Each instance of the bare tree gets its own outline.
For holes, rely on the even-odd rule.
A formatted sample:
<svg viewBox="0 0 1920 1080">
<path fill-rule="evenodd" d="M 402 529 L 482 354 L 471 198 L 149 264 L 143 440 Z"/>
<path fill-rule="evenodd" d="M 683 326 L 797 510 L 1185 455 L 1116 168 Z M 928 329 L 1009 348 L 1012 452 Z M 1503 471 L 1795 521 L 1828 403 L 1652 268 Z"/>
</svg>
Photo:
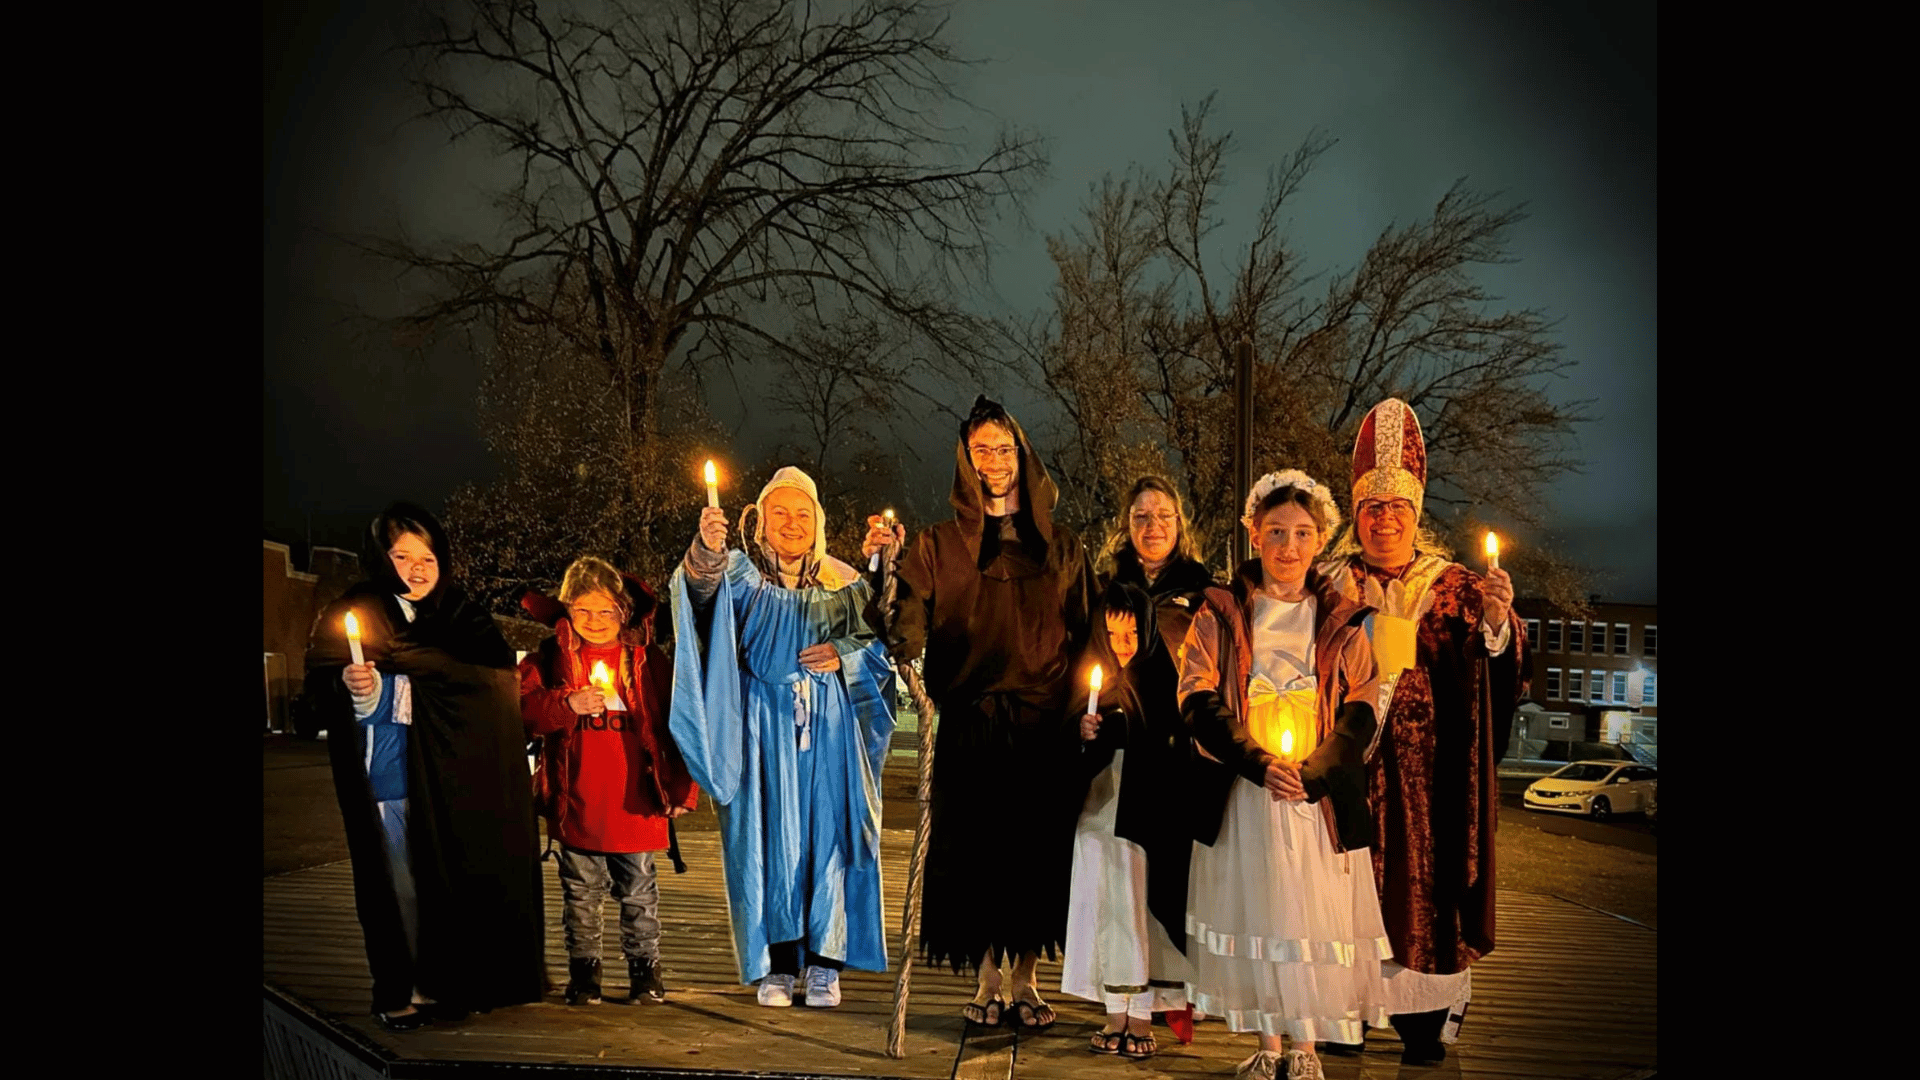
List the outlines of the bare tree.
<svg viewBox="0 0 1920 1080">
<path fill-rule="evenodd" d="M 986 267 L 990 228 L 1001 211 L 1017 212 L 1027 184 L 1045 168 L 1037 140 L 1001 131 L 978 139 L 963 125 L 954 79 L 969 65 L 946 44 L 943 8 L 929 0 L 812 3 L 795 0 L 655 0 L 651 2 L 474 0 L 430 17 L 403 44 L 426 117 L 445 122 L 455 140 L 486 139 L 511 175 L 495 194 L 499 231 L 441 247 L 398 236 L 362 243 L 423 282 L 430 301 L 399 320 L 402 343 L 421 345 L 454 328 L 470 327 L 490 349 L 489 436 L 503 460 L 503 479 L 463 490 L 454 508 L 474 553 L 489 552 L 503 599 L 512 573 L 557 565 L 581 549 L 613 550 L 638 570 L 668 560 L 677 544 L 656 534 L 700 492 L 682 473 L 691 436 L 675 418 L 701 415 L 699 392 L 718 364 L 815 361 L 820 342 L 803 329 L 862 319 L 905 342 L 890 396 L 921 394 L 905 370 L 969 369 L 994 357 L 989 325 L 962 305 Z M 586 484 L 597 501 L 591 513 L 567 503 L 512 525 L 513 507 L 540 506 Z M 671 410 L 661 406 L 671 378 L 690 379 Z M 583 429 L 597 433 L 592 451 L 576 437 Z"/>
<path fill-rule="evenodd" d="M 1220 548 L 1236 526 L 1244 493 L 1231 490 L 1233 347 L 1244 336 L 1256 349 L 1254 451 L 1257 470 L 1298 466 L 1344 490 L 1353 437 L 1368 408 L 1388 395 L 1405 399 L 1420 416 L 1429 446 L 1431 543 L 1444 548 L 1482 514 L 1538 527 L 1541 491 L 1555 477 L 1579 467 L 1569 448 L 1572 425 L 1584 419 L 1584 403 L 1556 404 L 1542 385 L 1570 367 L 1539 311 L 1504 310 L 1472 277 L 1473 266 L 1507 261 L 1506 236 L 1525 214 L 1455 184 L 1426 219 L 1383 231 L 1353 270 L 1333 275 L 1317 290 L 1282 232 L 1281 212 L 1333 142 L 1316 132 L 1270 172 L 1249 240 L 1222 252 L 1216 210 L 1233 136 L 1207 131 L 1212 97 L 1182 115 L 1166 175 L 1108 179 L 1093 190 L 1082 226 L 1049 242 L 1058 275 L 1053 312 L 1017 335 L 1041 387 L 1060 408 L 1069 447 L 1060 467 L 1082 496 L 1064 510 L 1071 521 L 1094 527 L 1113 521 L 1127 485 L 1144 470 L 1159 469 L 1183 482 L 1202 530 Z M 1577 593 L 1579 576 L 1555 561 L 1554 592 Z"/>
<path fill-rule="evenodd" d="M 951 80 L 966 64 L 944 41 L 945 15 L 929 0 L 809 3 L 792 0 L 658 0 L 648 3 L 475 0 L 459 16 L 437 16 L 406 45 L 427 116 L 447 122 L 455 138 L 486 137 L 516 174 L 496 200 L 506 227 L 501 237 L 441 251 L 403 239 L 372 242 L 372 250 L 432 279 L 438 299 L 404 319 L 416 336 L 470 318 L 548 328 L 600 362 L 631 399 L 635 430 L 644 435 L 658 417 L 660 381 L 670 357 L 697 371 L 709 360 L 738 361 L 749 344 L 797 355 L 790 326 L 855 311 L 895 322 L 920 337 L 920 355 L 971 364 L 989 356 L 982 322 L 954 300 L 985 266 L 991 224 L 1000 209 L 1017 209 L 1027 183 L 1045 168 L 1037 140 L 1003 132 L 978 149 L 941 118 L 962 105 Z"/>
</svg>

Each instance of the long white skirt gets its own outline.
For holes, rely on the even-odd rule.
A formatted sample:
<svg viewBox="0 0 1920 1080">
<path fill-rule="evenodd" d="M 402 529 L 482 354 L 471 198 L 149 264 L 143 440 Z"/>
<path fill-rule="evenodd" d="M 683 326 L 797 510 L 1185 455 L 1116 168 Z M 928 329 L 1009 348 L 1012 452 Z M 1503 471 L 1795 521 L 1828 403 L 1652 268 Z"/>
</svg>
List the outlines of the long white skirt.
<svg viewBox="0 0 1920 1080">
<path fill-rule="evenodd" d="M 1114 835 L 1123 751 L 1115 751 L 1113 763 L 1094 779 L 1076 829 L 1061 991 L 1071 996 L 1105 1004 L 1114 994 L 1136 996 L 1150 993 L 1152 1011 L 1182 1010 L 1187 1006 L 1184 985 L 1190 973 L 1185 958 L 1147 906 L 1146 855 L 1138 845 Z"/>
<path fill-rule="evenodd" d="M 1303 801 L 1274 801 L 1263 788 L 1241 778 L 1233 785 L 1220 835 L 1212 847 L 1195 843 L 1190 882 L 1188 929 L 1195 974 L 1187 993 L 1199 1013 L 1224 1019 L 1232 1031 L 1288 1036 L 1299 1041 L 1358 1043 L 1366 1025 L 1387 1025 L 1381 963 L 1392 956 L 1378 902 L 1368 849 L 1336 853 L 1320 807 Z"/>
</svg>

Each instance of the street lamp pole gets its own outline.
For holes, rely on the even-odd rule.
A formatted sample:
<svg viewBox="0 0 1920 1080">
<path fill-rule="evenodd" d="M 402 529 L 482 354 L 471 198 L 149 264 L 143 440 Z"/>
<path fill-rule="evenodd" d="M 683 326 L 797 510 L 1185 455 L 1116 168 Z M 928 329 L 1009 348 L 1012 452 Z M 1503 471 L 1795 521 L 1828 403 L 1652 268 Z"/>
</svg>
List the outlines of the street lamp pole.
<svg viewBox="0 0 1920 1080">
<path fill-rule="evenodd" d="M 1252 445 L 1253 353 L 1251 341 L 1243 336 L 1235 349 L 1235 415 L 1233 445 L 1234 463 L 1234 503 L 1236 507 L 1251 489 L 1253 484 Z M 1250 536 L 1246 529 L 1237 526 L 1232 528 L 1233 540 L 1233 566 L 1229 567 L 1229 572 L 1252 557 Z"/>
</svg>

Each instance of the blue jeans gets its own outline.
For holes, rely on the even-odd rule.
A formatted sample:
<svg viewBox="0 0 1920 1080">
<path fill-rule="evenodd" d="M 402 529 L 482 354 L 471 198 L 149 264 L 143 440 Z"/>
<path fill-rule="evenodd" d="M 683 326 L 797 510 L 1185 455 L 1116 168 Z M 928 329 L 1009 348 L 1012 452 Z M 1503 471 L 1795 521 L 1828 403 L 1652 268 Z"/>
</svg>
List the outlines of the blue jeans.
<svg viewBox="0 0 1920 1080">
<path fill-rule="evenodd" d="M 561 845 L 558 864 L 564 899 L 563 922 L 568 956 L 575 959 L 602 957 L 602 908 L 610 890 L 620 907 L 622 953 L 628 959 L 657 960 L 659 956 L 658 888 L 653 853 L 605 854 L 584 851 Z"/>
</svg>

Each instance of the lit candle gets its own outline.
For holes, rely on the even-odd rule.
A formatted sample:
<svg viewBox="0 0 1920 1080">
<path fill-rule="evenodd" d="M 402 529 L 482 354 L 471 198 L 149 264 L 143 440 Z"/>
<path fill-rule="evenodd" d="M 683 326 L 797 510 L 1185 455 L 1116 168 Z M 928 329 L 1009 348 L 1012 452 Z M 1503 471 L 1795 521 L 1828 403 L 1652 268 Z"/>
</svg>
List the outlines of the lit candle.
<svg viewBox="0 0 1920 1080">
<path fill-rule="evenodd" d="M 1280 743 L 1280 753 L 1282 760 L 1290 762 L 1292 758 L 1293 742 L 1293 733 L 1290 728 L 1281 732 Z"/>
<path fill-rule="evenodd" d="M 883 513 L 884 523 L 888 531 L 890 539 L 892 534 L 894 513 L 892 509 L 888 508 Z M 876 551 L 870 558 L 870 572 L 879 570 L 880 552 Z"/>
<path fill-rule="evenodd" d="M 603 661 L 596 660 L 589 680 L 607 697 L 613 697 L 614 693 L 610 674 Z"/>
<path fill-rule="evenodd" d="M 1489 570 L 1498 570 L 1499 542 L 1496 534 L 1490 531 L 1486 534 L 1485 543 L 1485 551 Z"/>
<path fill-rule="evenodd" d="M 715 508 L 719 507 L 717 492 L 717 475 L 714 463 L 711 459 L 705 462 L 704 477 L 707 488 L 708 500 L 708 506 Z"/>
<path fill-rule="evenodd" d="M 359 624 L 355 615 L 350 610 L 345 617 L 345 628 L 353 665 L 364 665 Z"/>
<path fill-rule="evenodd" d="M 1092 670 L 1090 682 L 1090 691 L 1086 711 L 1088 715 L 1097 715 L 1097 701 L 1102 685 L 1102 668 L 1096 664 Z"/>
</svg>

